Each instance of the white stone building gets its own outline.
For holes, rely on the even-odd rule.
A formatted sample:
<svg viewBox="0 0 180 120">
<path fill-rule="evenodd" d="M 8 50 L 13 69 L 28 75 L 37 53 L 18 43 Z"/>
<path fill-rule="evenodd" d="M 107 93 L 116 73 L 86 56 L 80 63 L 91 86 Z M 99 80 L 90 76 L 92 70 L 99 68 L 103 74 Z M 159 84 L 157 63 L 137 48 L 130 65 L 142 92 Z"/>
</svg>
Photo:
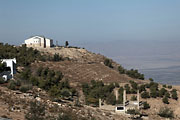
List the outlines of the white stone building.
<svg viewBox="0 0 180 120">
<path fill-rule="evenodd" d="M 51 39 L 46 38 L 42 36 L 35 36 L 30 38 L 25 40 L 25 43 L 27 47 L 42 48 L 49 48 L 53 46 L 53 40 Z"/>
<path fill-rule="evenodd" d="M 10 71 L 6 71 L 0 74 L 5 80 L 13 78 L 13 76 L 16 72 L 16 59 L 15 58 L 13 59 L 4 59 L 0 60 L 3 62 L 1 63 L 6 63 L 6 67 L 9 67 L 10 69 Z"/>
</svg>

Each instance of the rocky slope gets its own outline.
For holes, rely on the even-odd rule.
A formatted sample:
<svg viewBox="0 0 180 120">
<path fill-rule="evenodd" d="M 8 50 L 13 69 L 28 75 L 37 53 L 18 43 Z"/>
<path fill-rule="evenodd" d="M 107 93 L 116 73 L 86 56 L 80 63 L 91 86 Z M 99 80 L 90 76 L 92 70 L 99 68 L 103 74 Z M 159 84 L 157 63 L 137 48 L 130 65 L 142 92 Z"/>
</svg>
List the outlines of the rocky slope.
<svg viewBox="0 0 180 120">
<path fill-rule="evenodd" d="M 79 91 L 80 97 L 80 101 L 82 102 L 81 106 L 76 106 L 74 102 L 67 101 L 59 102 L 53 102 L 46 92 L 40 89 L 35 87 L 30 91 L 28 93 L 24 93 L 17 91 L 10 90 L 4 86 L 0 85 L 0 117 L 5 117 L 10 118 L 14 120 L 24 120 L 24 115 L 28 112 L 30 102 L 36 100 L 45 104 L 46 104 L 46 111 L 48 115 L 56 115 L 62 112 L 72 112 L 72 115 L 78 116 L 80 118 L 84 118 L 88 120 L 94 119 L 99 120 L 129 120 L 128 116 L 121 114 L 115 114 L 114 111 L 108 111 L 100 109 L 96 107 L 91 107 L 83 104 L 83 96 L 82 91 L 80 87 L 81 83 L 88 82 L 88 83 L 92 80 L 102 81 L 105 83 L 112 83 L 116 82 L 122 85 L 132 80 L 140 84 L 148 83 L 148 80 L 140 80 L 131 78 L 124 74 L 119 74 L 117 69 L 119 65 L 116 62 L 112 61 L 113 68 L 110 68 L 104 65 L 104 61 L 106 57 L 99 54 L 95 54 L 88 51 L 84 49 L 74 48 L 65 48 L 60 48 L 38 49 L 43 53 L 53 55 L 54 53 L 58 54 L 64 58 L 67 58 L 63 61 L 56 62 L 48 61 L 44 62 L 40 61 L 35 61 L 37 62 L 31 64 L 32 71 L 35 71 L 39 66 L 47 67 L 53 70 L 62 72 L 64 76 L 64 79 L 68 79 L 72 86 L 76 87 Z M 150 120 L 158 120 L 163 119 L 156 114 L 161 106 L 165 106 L 162 102 L 162 100 L 157 98 L 157 99 L 152 98 L 150 99 L 140 99 L 143 101 L 147 101 L 150 103 L 151 107 L 149 110 L 143 111 L 148 114 Z M 178 98 L 178 101 L 170 100 L 170 104 L 166 106 L 171 107 L 174 111 L 176 118 L 174 119 L 180 119 L 179 113 L 180 113 L 179 105 L 180 102 Z M 180 88 L 176 86 L 177 91 L 179 97 L 180 95 Z"/>
</svg>

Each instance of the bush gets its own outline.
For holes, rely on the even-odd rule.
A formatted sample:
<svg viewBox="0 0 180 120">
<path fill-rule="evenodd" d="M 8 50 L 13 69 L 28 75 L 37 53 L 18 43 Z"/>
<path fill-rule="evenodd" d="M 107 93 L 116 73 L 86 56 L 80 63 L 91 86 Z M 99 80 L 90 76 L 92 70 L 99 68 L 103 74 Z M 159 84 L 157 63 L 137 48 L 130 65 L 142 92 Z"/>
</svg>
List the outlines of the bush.
<svg viewBox="0 0 180 120">
<path fill-rule="evenodd" d="M 141 93 L 141 97 L 147 99 L 145 98 L 150 98 L 149 92 L 148 92 L 144 91 L 146 92 Z"/>
<path fill-rule="evenodd" d="M 171 89 L 172 89 L 172 85 L 168 85 L 168 88 Z"/>
<path fill-rule="evenodd" d="M 25 119 L 28 120 L 45 120 L 45 105 L 40 103 L 41 102 L 31 102 L 30 105 L 30 109 L 29 109 L 27 114 L 25 115 Z"/>
<path fill-rule="evenodd" d="M 158 94 L 156 90 L 150 92 L 150 97 L 154 98 L 158 97 Z"/>
<path fill-rule="evenodd" d="M 163 86 L 165 89 L 167 87 L 165 83 Z"/>
<path fill-rule="evenodd" d="M 106 103 L 108 104 L 115 105 L 116 103 L 116 98 L 114 94 L 112 92 L 106 99 Z"/>
<path fill-rule="evenodd" d="M 154 81 L 153 78 L 149 78 L 149 79 L 152 83 Z"/>
<path fill-rule="evenodd" d="M 0 76 L 0 84 L 1 84 L 5 83 L 4 79 Z"/>
<path fill-rule="evenodd" d="M 143 105 L 143 109 L 149 109 L 150 107 L 150 105 L 146 102 L 144 102 Z"/>
<path fill-rule="evenodd" d="M 33 88 L 32 87 L 31 85 L 22 85 L 19 89 L 21 92 L 25 93 L 29 90 Z"/>
<path fill-rule="evenodd" d="M 99 102 L 99 99 L 91 97 L 92 96 L 87 96 L 86 99 L 86 104 L 93 104 L 97 106 L 98 106 Z"/>
<path fill-rule="evenodd" d="M 10 81 L 8 84 L 8 88 L 12 90 L 16 90 L 16 85 L 15 81 Z"/>
<path fill-rule="evenodd" d="M 112 61 L 108 59 L 105 59 L 104 61 L 104 65 L 109 66 L 107 67 L 113 68 L 112 63 Z"/>
<path fill-rule="evenodd" d="M 69 97 L 71 95 L 69 90 L 67 89 L 62 89 L 61 92 L 60 92 L 62 97 Z"/>
<path fill-rule="evenodd" d="M 138 88 L 140 93 L 147 90 L 146 89 L 145 87 L 147 86 L 143 85 L 140 85 L 139 88 Z"/>
<path fill-rule="evenodd" d="M 119 86 L 120 88 L 119 83 L 115 82 L 115 87 L 119 88 Z"/>
<path fill-rule="evenodd" d="M 171 96 L 173 99 L 178 100 L 178 96 L 176 90 L 177 89 L 173 89 L 171 92 L 172 95 Z"/>
<path fill-rule="evenodd" d="M 130 69 L 132 70 L 127 70 L 126 74 L 130 77 L 138 79 L 144 80 L 144 74 L 139 73 L 138 70 Z"/>
<path fill-rule="evenodd" d="M 159 91 L 159 97 L 162 97 L 166 94 L 167 90 L 165 88 L 161 88 Z"/>
<path fill-rule="evenodd" d="M 140 114 L 138 110 L 132 109 L 128 109 L 126 113 L 129 114 L 135 115 Z"/>
<path fill-rule="evenodd" d="M 131 87 L 136 90 L 138 89 L 138 84 L 136 82 L 132 81 L 130 81 Z"/>
<path fill-rule="evenodd" d="M 131 93 L 130 89 L 129 84 L 125 84 L 124 89 L 125 89 L 127 94 L 130 94 Z"/>
<path fill-rule="evenodd" d="M 136 101 L 137 100 L 137 96 L 132 95 L 134 96 L 131 97 L 131 101 Z"/>
<path fill-rule="evenodd" d="M 169 92 L 166 92 L 165 95 L 165 97 L 170 98 L 170 96 Z"/>
<path fill-rule="evenodd" d="M 60 55 L 55 53 L 53 57 L 53 61 L 62 61 L 63 60 L 61 56 Z"/>
<path fill-rule="evenodd" d="M 60 114 L 57 119 L 58 120 L 72 120 L 70 115 L 68 114 Z"/>
<path fill-rule="evenodd" d="M 151 82 L 150 85 L 150 97 L 155 98 L 159 96 L 158 89 L 158 84 L 153 82 Z"/>
<path fill-rule="evenodd" d="M 164 107 L 165 108 L 160 108 L 158 115 L 162 117 L 169 118 L 173 118 L 174 117 L 174 113 L 173 112 L 170 108 Z"/>
<path fill-rule="evenodd" d="M 118 70 L 120 74 L 125 74 L 126 70 L 121 66 L 120 67 L 119 65 Z"/>
<path fill-rule="evenodd" d="M 164 102 L 162 103 L 169 104 L 168 97 L 165 97 L 161 100 Z"/>
</svg>

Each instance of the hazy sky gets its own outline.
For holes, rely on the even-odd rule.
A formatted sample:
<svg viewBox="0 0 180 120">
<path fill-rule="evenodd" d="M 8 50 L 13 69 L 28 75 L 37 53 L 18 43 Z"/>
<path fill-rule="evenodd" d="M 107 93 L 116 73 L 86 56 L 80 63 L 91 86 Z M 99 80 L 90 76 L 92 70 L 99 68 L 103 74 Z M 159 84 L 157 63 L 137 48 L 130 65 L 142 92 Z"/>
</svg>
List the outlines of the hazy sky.
<svg viewBox="0 0 180 120">
<path fill-rule="evenodd" d="M 114 41 L 129 40 L 155 41 L 156 40 L 180 40 L 180 0 L 0 0 L 0 42 L 7 42 L 11 44 L 21 44 L 27 38 L 33 35 L 43 35 L 53 39 L 59 41 L 59 44 L 64 44 L 65 39 L 74 43 L 104 42 Z"/>
</svg>

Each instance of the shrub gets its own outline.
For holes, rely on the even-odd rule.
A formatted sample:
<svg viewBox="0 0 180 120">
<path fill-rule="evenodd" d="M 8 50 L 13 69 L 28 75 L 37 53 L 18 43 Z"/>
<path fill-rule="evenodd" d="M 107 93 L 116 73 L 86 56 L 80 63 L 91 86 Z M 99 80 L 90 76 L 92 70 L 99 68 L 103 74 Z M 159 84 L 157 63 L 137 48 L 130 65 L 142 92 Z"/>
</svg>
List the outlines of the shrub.
<svg viewBox="0 0 180 120">
<path fill-rule="evenodd" d="M 170 98 L 170 96 L 169 92 L 166 92 L 165 95 L 165 97 Z"/>
<path fill-rule="evenodd" d="M 25 115 L 25 119 L 28 120 L 45 120 L 45 105 L 40 103 L 41 102 L 31 102 L 30 105 L 30 109 L 29 109 L 27 114 Z"/>
<path fill-rule="evenodd" d="M 67 89 L 62 89 L 60 93 L 61 93 L 61 96 L 65 97 L 69 97 L 71 95 L 69 90 Z"/>
<path fill-rule="evenodd" d="M 128 76 L 134 78 L 144 80 L 144 74 L 139 73 L 138 70 L 130 69 L 132 70 L 127 70 L 126 73 Z"/>
<path fill-rule="evenodd" d="M 135 114 L 140 114 L 138 110 L 132 109 L 128 109 L 126 113 L 128 114 L 137 115 Z"/>
<path fill-rule="evenodd" d="M 141 97 L 144 98 L 150 98 L 149 92 L 144 91 L 146 92 L 141 93 Z"/>
<path fill-rule="evenodd" d="M 10 81 L 8 84 L 8 88 L 12 90 L 16 90 L 16 85 L 15 81 Z"/>
<path fill-rule="evenodd" d="M 140 93 L 147 90 L 146 89 L 145 87 L 147 86 L 143 85 L 140 85 L 139 88 L 138 88 Z"/>
<path fill-rule="evenodd" d="M 138 89 L 138 86 L 136 82 L 132 81 L 130 81 L 131 87 L 136 90 Z"/>
<path fill-rule="evenodd" d="M 174 88 L 171 92 L 172 96 L 171 94 L 171 97 L 176 100 L 178 99 L 178 97 L 177 93 L 175 89 Z"/>
<path fill-rule="evenodd" d="M 1 84 L 5 83 L 4 79 L 0 76 L 0 84 Z"/>
<path fill-rule="evenodd" d="M 86 104 L 93 104 L 97 106 L 98 106 L 99 102 L 99 99 L 91 97 L 92 96 L 87 96 L 86 99 Z"/>
<path fill-rule="evenodd" d="M 170 108 L 164 107 L 162 108 L 160 108 L 158 115 L 162 117 L 169 118 L 173 118 L 174 117 L 174 113 L 173 112 Z"/>
<path fill-rule="evenodd" d="M 138 91 L 132 88 L 130 91 L 131 94 L 136 94 L 137 92 Z"/>
<path fill-rule="evenodd" d="M 131 97 L 131 101 L 133 101 L 137 100 L 137 96 L 132 95 L 134 96 Z"/>
<path fill-rule="evenodd" d="M 125 89 L 127 94 L 130 94 L 131 93 L 130 89 L 129 84 L 125 84 L 124 89 Z"/>
<path fill-rule="evenodd" d="M 120 88 L 119 83 L 115 82 L 115 87 L 119 88 L 119 86 Z"/>
<path fill-rule="evenodd" d="M 168 85 L 168 88 L 171 89 L 172 89 L 172 85 Z"/>
<path fill-rule="evenodd" d="M 72 120 L 70 115 L 68 114 L 63 114 L 65 113 L 61 114 L 60 114 L 56 120 Z"/>
<path fill-rule="evenodd" d="M 32 87 L 31 85 L 22 85 L 19 89 L 20 91 L 25 93 L 29 90 L 33 88 Z"/>
<path fill-rule="evenodd" d="M 159 97 L 163 97 L 167 91 L 165 88 L 161 88 L 159 91 Z"/>
<path fill-rule="evenodd" d="M 161 100 L 164 102 L 162 103 L 169 104 L 168 97 L 165 97 Z"/>
<path fill-rule="evenodd" d="M 107 67 L 113 68 L 112 63 L 112 61 L 108 59 L 105 59 L 104 61 L 104 65 L 109 66 Z"/>
<path fill-rule="evenodd" d="M 165 89 L 167 87 L 165 83 L 163 86 Z"/>
<path fill-rule="evenodd" d="M 116 98 L 114 94 L 112 92 L 108 97 L 107 95 L 106 102 L 108 104 L 115 105 L 116 103 Z"/>
<path fill-rule="evenodd" d="M 146 102 L 144 102 L 143 105 L 143 109 L 149 109 L 150 107 L 150 105 Z"/>
<path fill-rule="evenodd" d="M 62 61 L 63 60 L 61 56 L 60 55 L 55 53 L 53 57 L 53 61 Z"/>
<path fill-rule="evenodd" d="M 149 78 L 149 79 L 152 83 L 154 81 L 153 78 Z"/>
<path fill-rule="evenodd" d="M 158 94 L 156 90 L 154 90 L 150 92 L 150 97 L 154 98 L 158 97 Z"/>
<path fill-rule="evenodd" d="M 120 74 L 125 74 L 126 70 L 121 66 L 120 67 L 119 65 L 118 70 Z"/>
</svg>

